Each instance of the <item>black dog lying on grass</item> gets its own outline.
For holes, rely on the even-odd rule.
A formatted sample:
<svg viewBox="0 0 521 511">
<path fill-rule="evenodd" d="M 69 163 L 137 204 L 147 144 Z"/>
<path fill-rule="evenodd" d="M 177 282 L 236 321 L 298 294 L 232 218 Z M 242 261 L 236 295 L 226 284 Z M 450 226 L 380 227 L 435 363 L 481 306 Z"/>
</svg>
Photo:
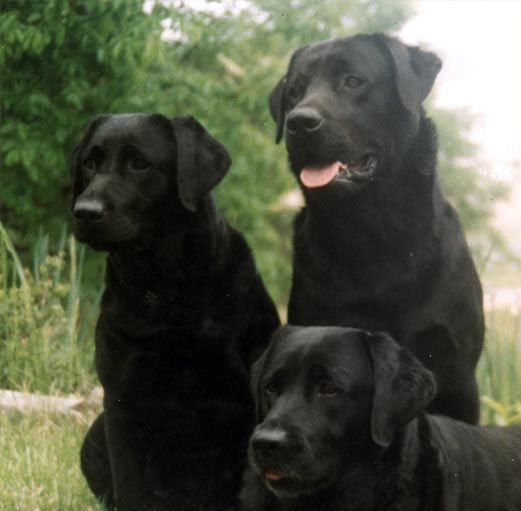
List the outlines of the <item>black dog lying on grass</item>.
<svg viewBox="0 0 521 511">
<path fill-rule="evenodd" d="M 295 221 L 293 282 L 288 310 L 288 322 L 297 325 L 342 325 L 389 332 L 415 354 L 435 375 L 438 393 L 429 410 L 473 423 L 479 420 L 479 396 L 474 372 L 483 346 L 484 327 L 481 286 L 455 211 L 443 197 L 436 174 L 436 133 L 432 122 L 426 118 L 421 104 L 430 91 L 442 63 L 436 56 L 382 35 L 360 35 L 353 37 L 316 43 L 299 49 L 293 54 L 287 73 L 270 94 L 270 110 L 277 123 L 277 142 L 281 139 L 285 128 L 290 167 L 300 183 L 307 204 Z"/>
<path fill-rule="evenodd" d="M 263 285 L 246 242 L 221 216 L 208 193 L 225 175 L 231 162 L 225 149 L 192 117 L 167 118 L 157 114 L 104 115 L 93 120 L 74 154 L 72 163 L 74 231 L 78 239 L 99 250 L 108 250 L 105 286 L 96 333 L 96 368 L 105 392 L 104 411 L 89 430 L 81 452 L 82 469 L 93 492 L 119 511 L 226 510 L 236 504 L 248 439 L 254 424 L 253 403 L 248 391 L 249 367 L 269 341 L 270 335 L 279 324 L 277 312 Z"/>
<path fill-rule="evenodd" d="M 478 427 L 439 416 L 424 415 L 423 411 L 435 394 L 435 383 L 432 376 L 407 349 L 400 347 L 386 334 L 370 334 L 358 329 L 335 327 L 288 327 L 281 329 L 274 337 L 268 349 L 254 367 L 252 380 L 259 422 L 250 440 L 250 469 L 246 474 L 242 497 L 242 511 L 517 511 L 521 508 L 521 427 Z"/>
</svg>

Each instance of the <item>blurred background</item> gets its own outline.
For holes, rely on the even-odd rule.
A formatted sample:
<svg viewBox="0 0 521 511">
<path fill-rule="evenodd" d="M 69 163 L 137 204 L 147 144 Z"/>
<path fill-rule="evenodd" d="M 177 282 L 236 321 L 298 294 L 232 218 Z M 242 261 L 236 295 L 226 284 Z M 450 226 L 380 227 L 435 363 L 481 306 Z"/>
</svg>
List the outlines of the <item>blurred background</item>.
<svg viewBox="0 0 521 511">
<path fill-rule="evenodd" d="M 99 399 L 87 397 L 98 389 L 93 367 L 93 333 L 102 286 L 105 256 L 77 245 L 70 236 L 70 183 L 67 160 L 90 118 L 100 113 L 154 111 L 169 115 L 193 114 L 227 147 L 233 159 L 232 169 L 214 194 L 231 224 L 243 232 L 253 249 L 260 273 L 284 315 L 291 277 L 291 223 L 301 201 L 295 181 L 287 169 L 285 148 L 274 144 L 275 129 L 267 108 L 267 95 L 284 72 L 293 49 L 310 42 L 362 32 L 385 31 L 438 54 L 445 63 L 425 107 L 438 126 L 440 145 L 438 167 L 446 194 L 458 210 L 485 289 L 487 317 L 487 346 L 479 369 L 484 422 L 506 423 L 521 422 L 521 101 L 521 1 L 421 0 L 228 0 L 46 0 L 3 0 L 0 9 L 0 83 L 1 105 L 0 148 L 0 389 L 50 396 L 79 396 L 81 412 L 69 414 L 14 411 L 0 406 L 0 450 L 0 458 L 12 460 L 0 470 L 0 511 L 22 509 L 97 509 L 79 474 L 77 455 L 84 430 L 99 406 Z"/>
</svg>

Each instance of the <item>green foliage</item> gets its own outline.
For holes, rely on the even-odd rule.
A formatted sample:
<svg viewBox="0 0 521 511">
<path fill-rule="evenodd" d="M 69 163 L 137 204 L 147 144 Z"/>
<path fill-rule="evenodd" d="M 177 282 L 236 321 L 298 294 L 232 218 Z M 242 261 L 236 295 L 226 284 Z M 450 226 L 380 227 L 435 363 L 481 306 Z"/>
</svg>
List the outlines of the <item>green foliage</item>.
<svg viewBox="0 0 521 511">
<path fill-rule="evenodd" d="M 65 239 L 61 243 L 63 249 L 56 255 L 47 254 L 45 238 L 41 238 L 35 249 L 33 272 L 23 267 L 5 230 L 0 222 L 0 361 L 0 387 L 46 393 L 86 390 L 93 382 L 92 314 L 80 314 L 79 299 L 83 250 L 78 251 L 74 239 L 70 238 L 65 252 Z M 81 335 L 82 330 L 88 332 L 88 339 Z M 80 330 L 80 319 L 84 324 Z"/>
<path fill-rule="evenodd" d="M 521 424 L 521 312 L 517 310 L 497 310 L 493 309 L 487 315 L 487 335 L 483 354 L 478 369 L 478 378 L 482 400 L 482 419 L 484 423 L 501 424 Z"/>
</svg>

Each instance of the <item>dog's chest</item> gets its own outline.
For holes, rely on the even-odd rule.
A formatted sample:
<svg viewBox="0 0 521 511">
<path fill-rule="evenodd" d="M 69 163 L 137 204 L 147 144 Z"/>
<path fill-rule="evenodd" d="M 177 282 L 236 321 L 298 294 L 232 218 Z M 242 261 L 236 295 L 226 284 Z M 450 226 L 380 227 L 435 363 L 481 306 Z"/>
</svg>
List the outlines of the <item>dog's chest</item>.
<svg viewBox="0 0 521 511">
<path fill-rule="evenodd" d="M 180 280 L 168 286 L 144 288 L 126 296 L 117 295 L 106 291 L 103 299 L 102 310 L 106 322 L 126 338 L 129 345 L 150 345 L 152 339 L 159 333 L 170 331 L 172 336 L 193 335 L 203 337 L 222 338 L 235 311 L 239 304 L 233 287 L 225 282 L 213 282 L 209 279 L 194 279 L 190 281 Z"/>
<path fill-rule="evenodd" d="M 430 269 L 422 254 L 400 250 L 400 253 L 381 253 L 376 248 L 368 253 L 361 252 L 347 242 L 329 243 L 319 242 L 304 229 L 295 235 L 295 247 L 293 281 L 289 309 L 293 316 L 290 320 L 299 324 L 347 324 L 361 328 L 388 328 L 389 318 L 393 318 L 412 307 L 417 306 L 422 297 L 418 296 L 419 290 L 427 291 Z"/>
<path fill-rule="evenodd" d="M 114 388 L 116 393 L 124 392 L 134 396 L 142 395 L 146 398 L 151 394 L 160 399 L 172 396 L 189 396 L 190 401 L 199 397 L 203 400 L 214 391 L 218 393 L 225 387 L 229 389 L 237 385 L 247 389 L 246 370 L 233 344 L 239 332 L 233 332 L 229 322 L 232 318 L 226 312 L 226 300 L 214 301 L 213 306 L 205 305 L 201 298 L 198 302 L 188 295 L 180 305 L 179 299 L 167 301 L 171 308 L 165 306 L 165 297 L 147 293 L 143 300 L 143 308 L 137 313 L 124 307 L 121 300 L 104 300 L 96 335 L 97 367 L 101 382 L 107 388 Z"/>
<path fill-rule="evenodd" d="M 355 326 L 359 328 L 388 329 L 390 319 L 396 317 L 396 310 L 400 303 L 393 298 L 393 289 L 385 288 L 376 291 L 369 286 L 363 286 L 349 278 L 344 278 L 336 273 L 336 280 L 329 275 L 322 279 L 317 273 L 308 271 L 309 268 L 296 263 L 294 269 L 293 284 L 290 296 L 289 310 L 290 322 L 301 325 L 344 325 Z M 335 273 L 333 268 L 330 273 Z"/>
</svg>

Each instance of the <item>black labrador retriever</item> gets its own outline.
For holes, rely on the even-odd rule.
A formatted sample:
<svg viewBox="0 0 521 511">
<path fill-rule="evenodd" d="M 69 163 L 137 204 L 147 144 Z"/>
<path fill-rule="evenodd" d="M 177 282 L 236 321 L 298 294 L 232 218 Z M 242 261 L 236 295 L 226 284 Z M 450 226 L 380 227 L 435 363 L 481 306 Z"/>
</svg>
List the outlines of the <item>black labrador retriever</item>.
<svg viewBox="0 0 521 511">
<path fill-rule="evenodd" d="M 82 470 L 93 493 L 121 511 L 226 510 L 235 504 L 244 467 L 248 438 L 254 426 L 253 402 L 249 393 L 249 366 L 265 347 L 279 323 L 277 312 L 256 270 L 253 257 L 242 235 L 229 226 L 216 208 L 209 192 L 225 175 L 231 162 L 227 151 L 192 116 L 168 118 L 158 114 L 103 115 L 93 120 L 72 157 L 74 231 L 77 238 L 98 250 L 108 251 L 105 286 L 96 333 L 96 369 L 105 392 L 104 411 L 88 432 L 81 451 Z"/>
<path fill-rule="evenodd" d="M 243 511 L 517 511 L 521 508 L 521 427 L 478 427 L 441 416 L 427 415 L 423 412 L 435 393 L 434 377 L 407 349 L 400 346 L 386 333 L 370 334 L 363 330 L 340 327 L 287 327 L 280 329 L 254 368 L 252 382 L 260 424 L 256 428 L 250 440 L 250 468 L 246 473 L 241 498 Z"/>
<path fill-rule="evenodd" d="M 296 218 L 294 229 L 294 268 L 287 322 L 299 325 L 342 325 L 389 332 L 412 351 L 436 376 L 438 394 L 430 409 L 475 424 L 479 419 L 479 402 L 475 370 L 483 345 L 484 327 L 481 286 L 455 211 L 444 198 L 436 174 L 437 139 L 434 125 L 425 115 L 421 104 L 430 91 L 441 64 L 437 56 L 380 34 L 373 34 L 321 42 L 300 48 L 293 54 L 286 74 L 271 93 L 269 100 L 271 112 L 277 123 L 277 142 L 285 130 L 290 166 L 304 193 L 306 206 Z"/>
</svg>

